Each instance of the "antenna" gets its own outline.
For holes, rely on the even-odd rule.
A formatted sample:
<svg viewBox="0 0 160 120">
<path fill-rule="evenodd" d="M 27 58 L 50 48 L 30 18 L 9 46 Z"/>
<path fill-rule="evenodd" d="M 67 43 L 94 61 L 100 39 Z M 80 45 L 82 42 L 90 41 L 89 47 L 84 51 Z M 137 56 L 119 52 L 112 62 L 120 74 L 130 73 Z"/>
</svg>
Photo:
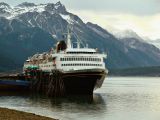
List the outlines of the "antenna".
<svg viewBox="0 0 160 120">
<path fill-rule="evenodd" d="M 83 42 L 82 42 L 78 35 L 74 32 L 73 33 L 73 34 L 77 40 L 77 48 L 80 48 L 80 43 L 84 48 L 85 46 Z"/>
</svg>

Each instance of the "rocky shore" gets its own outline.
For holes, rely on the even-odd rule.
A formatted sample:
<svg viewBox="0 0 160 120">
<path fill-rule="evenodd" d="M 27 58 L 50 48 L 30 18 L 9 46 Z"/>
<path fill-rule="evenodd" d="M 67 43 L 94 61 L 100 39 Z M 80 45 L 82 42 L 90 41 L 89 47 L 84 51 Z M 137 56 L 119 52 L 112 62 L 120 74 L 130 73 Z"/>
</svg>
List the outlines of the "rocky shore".
<svg viewBox="0 0 160 120">
<path fill-rule="evenodd" d="M 55 119 L 46 117 L 33 114 L 34 113 L 28 113 L 20 111 L 13 110 L 5 108 L 0 108 L 0 120 L 57 120 Z"/>
</svg>

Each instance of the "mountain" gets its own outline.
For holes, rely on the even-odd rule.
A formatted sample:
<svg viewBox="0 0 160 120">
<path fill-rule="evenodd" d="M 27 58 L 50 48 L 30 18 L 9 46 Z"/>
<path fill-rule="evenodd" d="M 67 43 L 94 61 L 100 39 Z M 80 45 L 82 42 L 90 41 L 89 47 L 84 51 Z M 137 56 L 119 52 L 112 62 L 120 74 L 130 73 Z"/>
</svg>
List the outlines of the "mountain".
<svg viewBox="0 0 160 120">
<path fill-rule="evenodd" d="M 37 5 L 33 3 L 24 2 L 24 3 L 18 5 L 14 7 L 12 7 L 7 4 L 3 3 L 7 7 L 3 7 L 0 2 L 0 8 L 6 8 L 4 9 L 0 9 L 0 12 L 3 12 L 4 14 L 0 16 L 0 56 L 1 54 L 0 69 L 1 71 L 6 70 L 21 68 L 25 59 L 30 56 L 38 52 L 44 52 L 50 49 L 58 40 L 63 38 L 61 33 L 65 33 L 68 24 L 72 24 L 74 33 L 73 38 L 73 43 L 76 39 L 74 35 L 75 35 L 82 41 L 83 45 L 88 44 L 89 47 L 98 48 L 102 52 L 108 53 L 108 59 L 106 60 L 107 68 L 127 68 L 134 67 L 155 66 L 160 65 L 160 50 L 155 47 L 136 38 L 130 38 L 130 41 L 134 42 L 131 44 L 124 38 L 120 40 L 112 34 L 106 30 L 99 26 L 90 22 L 84 23 L 78 16 L 71 13 L 66 10 L 65 6 L 58 2 L 55 5 L 54 3 L 42 4 Z"/>
</svg>

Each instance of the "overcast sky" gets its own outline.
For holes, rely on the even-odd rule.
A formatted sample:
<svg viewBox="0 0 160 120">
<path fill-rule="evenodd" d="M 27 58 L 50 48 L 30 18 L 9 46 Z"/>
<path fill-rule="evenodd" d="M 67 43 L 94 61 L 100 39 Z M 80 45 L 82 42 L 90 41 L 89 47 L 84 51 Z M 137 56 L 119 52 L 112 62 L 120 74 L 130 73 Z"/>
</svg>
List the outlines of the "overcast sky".
<svg viewBox="0 0 160 120">
<path fill-rule="evenodd" d="M 116 29 L 120 30 L 131 29 L 133 30 L 142 36 L 145 36 L 154 39 L 160 38 L 160 0 L 60 0 L 66 7 L 68 10 L 80 16 L 85 22 L 90 21 L 94 23 L 98 24 L 107 29 L 111 31 Z M 5 2 L 11 5 L 16 5 L 21 3 L 25 1 L 29 2 L 40 3 L 49 3 L 47 2 L 54 3 L 55 3 L 59 0 L 0 0 L 1 2 Z"/>
</svg>

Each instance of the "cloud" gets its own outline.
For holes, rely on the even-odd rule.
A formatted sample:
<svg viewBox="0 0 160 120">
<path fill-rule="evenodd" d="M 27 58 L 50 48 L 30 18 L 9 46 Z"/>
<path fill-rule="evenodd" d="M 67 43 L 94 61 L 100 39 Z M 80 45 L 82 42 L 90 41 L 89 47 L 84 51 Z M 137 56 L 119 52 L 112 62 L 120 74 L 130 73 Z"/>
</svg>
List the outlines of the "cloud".
<svg viewBox="0 0 160 120">
<path fill-rule="evenodd" d="M 118 13 L 110 12 L 103 12 L 87 11 L 75 11 L 73 10 L 72 12 L 78 15 L 86 22 L 90 21 L 91 22 L 95 23 L 101 26 L 109 31 L 112 31 L 116 29 L 119 30 L 123 30 L 130 29 L 136 32 L 141 36 L 144 37 L 148 37 L 152 39 L 156 39 L 160 38 L 160 23 L 159 25 L 160 18 L 160 14 L 156 14 L 152 15 L 143 16 L 131 14 Z"/>
<path fill-rule="evenodd" d="M 99 11 L 101 12 L 106 11 L 126 13 L 131 14 L 144 15 L 148 15 L 155 14 L 159 12 L 160 12 L 160 9 L 159 4 L 156 3 L 155 0 L 82 0 L 79 2 L 78 2 L 75 0 L 70 0 L 67 4 L 67 1 L 63 0 L 66 5 L 70 4 L 70 8 L 74 9 L 75 10 L 86 10 Z"/>
</svg>

